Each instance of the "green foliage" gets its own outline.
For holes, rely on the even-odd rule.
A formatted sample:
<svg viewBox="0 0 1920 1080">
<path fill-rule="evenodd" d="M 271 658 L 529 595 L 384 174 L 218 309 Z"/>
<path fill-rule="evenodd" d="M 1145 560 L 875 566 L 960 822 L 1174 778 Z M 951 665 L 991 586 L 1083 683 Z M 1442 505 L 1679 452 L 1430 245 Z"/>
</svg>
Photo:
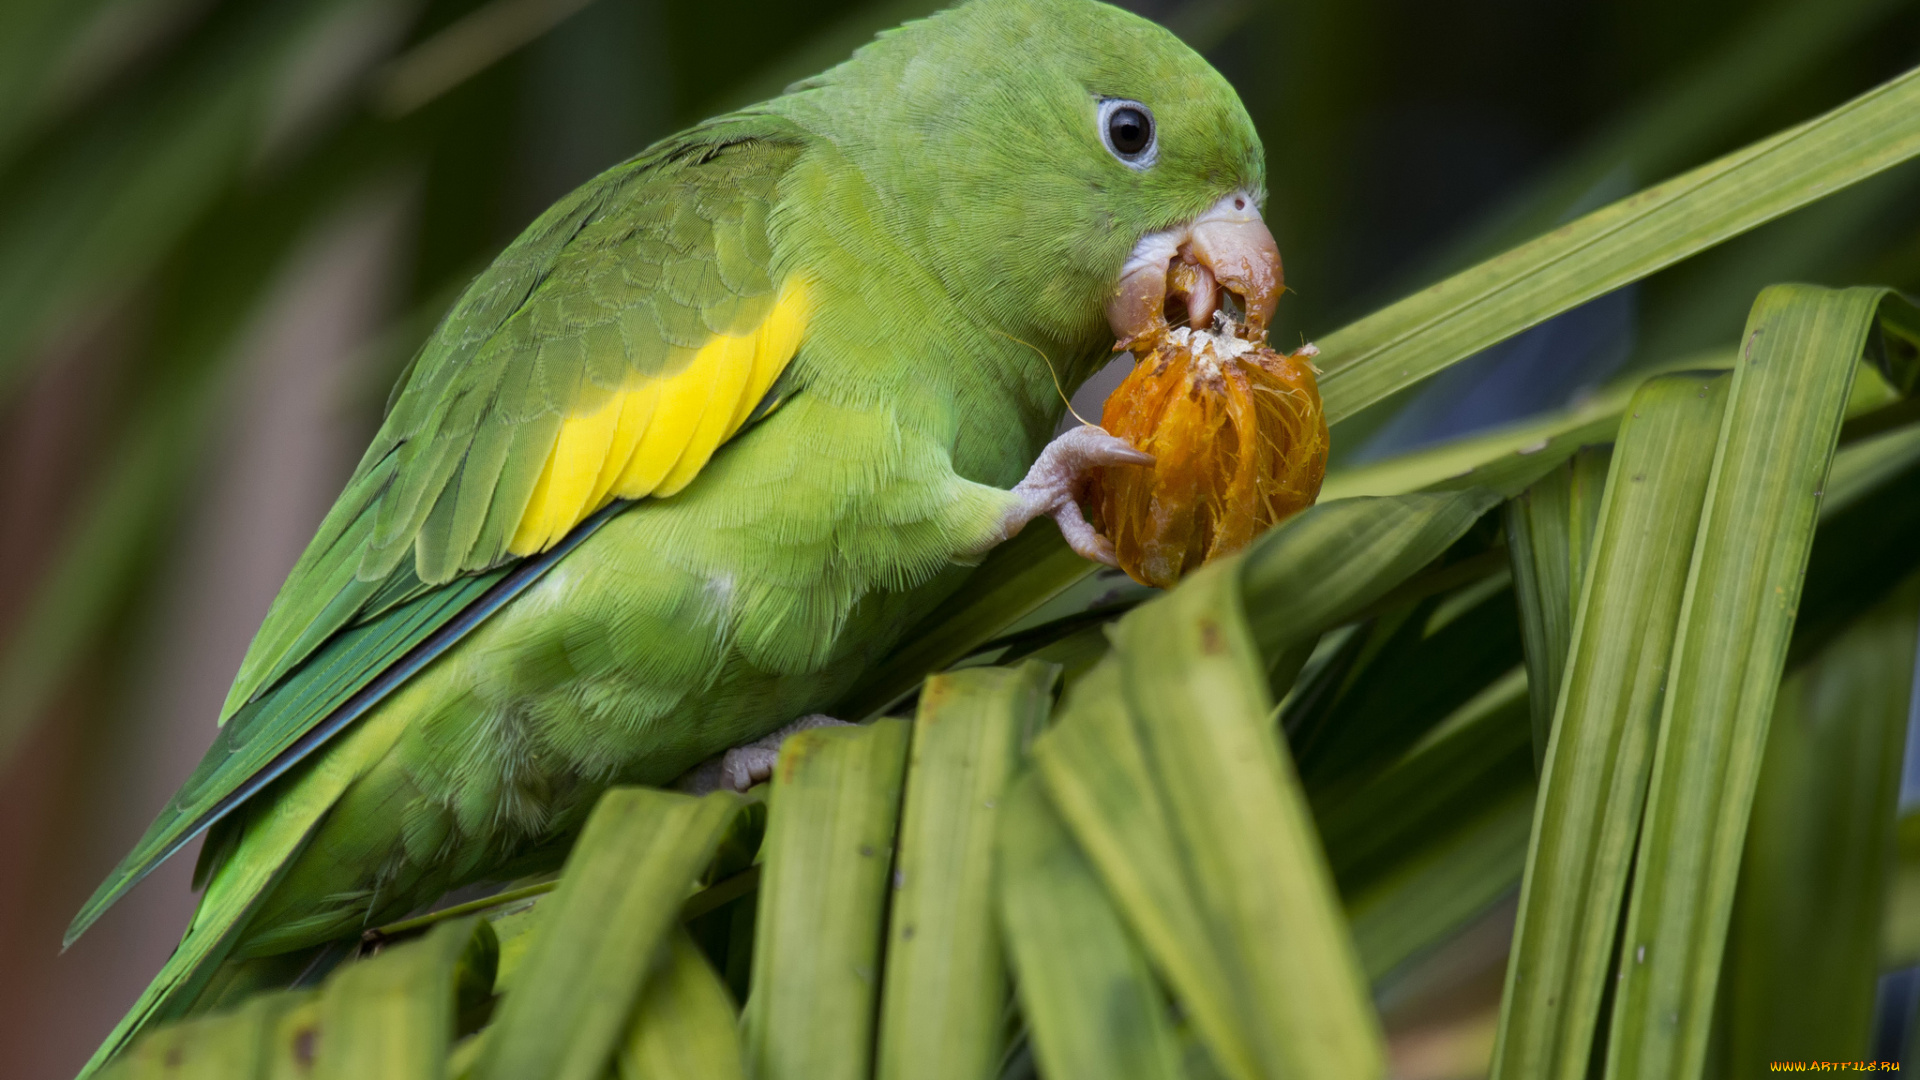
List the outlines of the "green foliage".
<svg viewBox="0 0 1920 1080">
<path fill-rule="evenodd" d="M 1623 946 L 1629 953 L 1615 1001 L 1608 1071 L 1625 1076 L 1689 1075 L 1703 1068 L 1724 938 L 1753 792 L 1826 476 L 1860 351 L 1885 291 L 1868 288 L 1836 292 L 1802 287 L 1775 287 L 1759 297 L 1742 343 L 1703 505 L 1672 652 Z"/>
<path fill-rule="evenodd" d="M 999 828 L 1010 778 L 1019 767 L 1024 745 L 1046 716 L 1055 671 L 1031 660 L 1017 669 L 986 668 L 929 677 L 922 692 L 901 819 L 889 915 L 876 1075 L 892 1078 L 973 1077 L 989 1073 L 998 1060 L 1006 1001 L 1006 973 L 995 915 L 994 866 L 996 836 L 1020 829 L 1018 817 Z"/>
<path fill-rule="evenodd" d="M 875 1034 L 874 999 L 882 981 L 883 934 L 909 735 L 907 721 L 886 718 L 866 727 L 812 730 L 796 736 L 776 767 L 770 802 L 762 891 L 769 901 L 757 909 L 752 952 L 752 990 L 743 1024 L 749 1074 L 857 1077 L 869 1073 Z"/>
<path fill-rule="evenodd" d="M 1331 424 L 1505 337 L 1697 253 L 1920 153 L 1920 72 L 1914 70 L 1830 112 L 1604 208 L 1465 271 L 1321 339 L 1324 395 Z"/>
<path fill-rule="evenodd" d="M 1721 979 L 1726 999 L 1726 1065 L 1729 1075 L 1760 1073 L 1770 1062 L 1804 1055 L 1824 1060 L 1843 1060 L 1871 1038 L 1877 963 L 1909 706 L 1920 592 L 1911 578 L 1781 684 L 1757 786 Z"/>
<path fill-rule="evenodd" d="M 1538 674 L 1529 683 L 1536 767 L 1543 763 L 1582 589 L 1588 553 L 1595 540 L 1598 513 L 1610 460 L 1609 447 L 1585 447 L 1563 465 L 1509 501 L 1504 527 L 1512 553 L 1514 582 L 1529 670 Z"/>
<path fill-rule="evenodd" d="M 593 1077 L 599 1075 L 618 1042 L 648 970 L 663 946 L 687 889 L 711 861 L 725 827 L 740 807 L 738 799 L 722 792 L 700 799 L 644 789 L 621 789 L 600 800 L 562 875 L 560 887 L 542 905 L 541 925 L 521 962 L 517 992 L 503 1004 L 477 1074 L 481 1077 Z"/>
<path fill-rule="evenodd" d="M 1599 512 L 1588 586 L 1577 596 L 1576 623 L 1566 654 L 1565 692 L 1557 696 L 1539 806 L 1509 982 L 1544 991 L 1510 996 L 1494 1073 L 1500 1076 L 1585 1076 L 1600 999 L 1613 956 L 1615 928 L 1640 823 L 1676 623 L 1730 379 L 1725 375 L 1673 374 L 1649 380 L 1636 395 L 1612 456 L 1614 467 L 1631 481 L 1608 489 Z"/>
<path fill-rule="evenodd" d="M 1011 787 L 1003 801 L 1008 825 L 1000 842 L 998 911 L 1013 968 L 1018 971 L 1022 1013 L 1029 1028 L 1034 1057 L 1045 1076 L 1110 1076 L 1120 1080 L 1169 1080 L 1180 1075 L 1180 1049 L 1175 1024 L 1145 956 L 1087 860 L 1045 796 L 1038 777 L 1030 772 Z"/>
</svg>

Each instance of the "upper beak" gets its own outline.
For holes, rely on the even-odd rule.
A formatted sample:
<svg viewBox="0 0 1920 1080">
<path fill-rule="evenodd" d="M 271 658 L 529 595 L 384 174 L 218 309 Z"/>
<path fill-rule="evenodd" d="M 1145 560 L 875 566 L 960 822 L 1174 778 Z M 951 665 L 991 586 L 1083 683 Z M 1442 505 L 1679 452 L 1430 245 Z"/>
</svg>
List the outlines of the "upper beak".
<svg viewBox="0 0 1920 1080">
<path fill-rule="evenodd" d="M 1221 288 L 1238 296 L 1249 330 L 1263 335 L 1283 290 L 1283 271 L 1277 245 L 1261 218 L 1251 196 L 1240 191 L 1226 196 L 1190 223 L 1143 237 L 1127 260 L 1106 311 L 1120 348 L 1168 329 L 1168 300 L 1179 300 L 1185 321 L 1196 330 L 1208 328 L 1219 305 Z"/>
</svg>

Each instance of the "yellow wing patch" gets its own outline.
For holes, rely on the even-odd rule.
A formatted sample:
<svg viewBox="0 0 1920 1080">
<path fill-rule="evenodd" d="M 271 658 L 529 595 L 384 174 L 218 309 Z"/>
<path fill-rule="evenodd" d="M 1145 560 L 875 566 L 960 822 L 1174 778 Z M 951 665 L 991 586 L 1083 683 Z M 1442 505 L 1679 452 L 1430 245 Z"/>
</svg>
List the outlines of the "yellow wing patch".
<svg viewBox="0 0 1920 1080">
<path fill-rule="evenodd" d="M 685 366 L 670 376 L 639 377 L 595 410 L 565 418 L 508 549 L 515 555 L 528 555 L 550 547 L 586 517 L 615 499 L 670 495 L 686 487 L 719 447 L 740 427 L 796 353 L 810 317 L 810 294 L 804 282 L 795 278 L 784 284 L 772 309 L 758 327 L 743 335 L 719 335 L 702 346 Z"/>
</svg>

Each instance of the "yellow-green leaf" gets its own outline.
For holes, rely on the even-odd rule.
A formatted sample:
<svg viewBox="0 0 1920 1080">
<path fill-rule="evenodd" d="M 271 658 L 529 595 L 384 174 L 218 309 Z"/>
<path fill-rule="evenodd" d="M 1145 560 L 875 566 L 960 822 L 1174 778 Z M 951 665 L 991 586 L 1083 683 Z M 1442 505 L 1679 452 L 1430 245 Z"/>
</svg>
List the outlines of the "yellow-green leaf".
<svg viewBox="0 0 1920 1080">
<path fill-rule="evenodd" d="M 1641 816 L 1668 664 L 1730 379 L 1724 374 L 1672 374 L 1649 380 L 1635 397 L 1612 460 L 1553 724 L 1509 967 L 1493 1074 L 1497 1078 L 1584 1078 Z"/>
<path fill-rule="evenodd" d="M 881 969 L 881 947 L 909 729 L 905 721 L 887 718 L 868 725 L 809 729 L 786 740 L 774 773 L 752 963 L 752 991 L 744 1020 L 749 1074 L 760 1080 L 863 1080 L 870 1072 Z"/>
<path fill-rule="evenodd" d="M 504 997 L 476 1073 L 485 1080 L 596 1080 L 609 1062 L 660 948 L 742 799 L 727 791 L 699 797 L 642 788 L 614 788 L 603 794 L 567 861 L 558 888 L 539 903 L 540 918 L 510 991 Z"/>
<path fill-rule="evenodd" d="M 1543 764 L 1554 709 L 1562 679 L 1589 551 L 1592 545 L 1611 452 L 1609 446 L 1585 447 L 1508 503 L 1505 522 L 1528 670 L 1536 765 Z"/>
<path fill-rule="evenodd" d="M 1223 957 L 1208 935 L 1202 915 L 1190 893 L 1177 849 L 1123 695 L 1120 661 L 1111 654 L 1074 685 L 1063 703 L 1057 724 L 1034 743 L 1033 754 L 1048 795 L 1128 923 L 1211 1047 L 1222 1067 L 1232 1077 L 1258 1076 L 1253 1051 L 1241 1034 Z"/>
<path fill-rule="evenodd" d="M 1870 1059 L 1882 919 L 1894 841 L 1895 812 L 1912 686 L 1920 580 L 1911 579 L 1894 596 L 1856 623 L 1784 682 L 1776 703 L 1751 817 L 1727 948 L 1726 972 L 1728 1076 L 1758 1075 L 1779 1060 L 1852 1061 Z"/>
<path fill-rule="evenodd" d="M 321 1034 L 319 993 L 315 991 L 289 991 L 293 1001 L 274 1019 L 269 1050 L 269 1060 L 265 1076 L 270 1080 L 306 1080 L 314 1076 Z"/>
<path fill-rule="evenodd" d="M 374 957 L 344 965 L 329 977 L 321 993 L 318 1017 L 320 1028 L 314 1075 L 322 1080 L 430 1080 L 444 1075 L 447 1055 L 454 1036 L 458 971 L 462 956 L 474 948 L 484 956 L 485 981 L 491 984 L 492 958 L 497 952 L 491 928 L 475 916 L 442 924 L 421 939 L 389 947 Z"/>
<path fill-rule="evenodd" d="M 1021 1005 L 1042 1075 L 1050 1077 L 1098 1077 L 1104 1080 L 1177 1080 L 1181 1077 L 1179 1045 L 1160 990 L 1137 943 L 1127 929 L 1113 903 L 1043 793 L 1037 777 L 1027 773 L 1008 790 L 999 824 L 998 907 L 1019 989 Z"/>
<path fill-rule="evenodd" d="M 1456 275 L 1320 339 L 1321 388 L 1330 424 L 1501 340 L 1920 153 L 1920 69 L 1915 69 L 1815 118 L 1606 207 Z"/>
<path fill-rule="evenodd" d="M 1192 575 L 1180 588 L 1120 621 L 1107 678 L 1097 669 L 1078 685 L 1061 721 L 1034 748 L 1048 791 L 1190 1014 L 1221 1069 L 1232 1077 L 1369 1077 L 1384 1073 L 1384 1053 L 1363 977 L 1295 776 L 1275 734 L 1264 669 L 1238 605 L 1238 567 L 1228 561 Z M 1152 809 L 1121 814 L 1118 805 L 1129 801 Z"/>
<path fill-rule="evenodd" d="M 103 1080 L 246 1080 L 265 1075 L 274 1051 L 274 1037 L 282 1016 L 312 996 L 301 991 L 259 995 L 234 1011 L 199 1017 L 153 1030 L 142 1037 L 101 1075 Z"/>
<path fill-rule="evenodd" d="M 1239 562 L 1245 615 L 1261 653 L 1269 657 L 1352 618 L 1442 553 L 1500 500 L 1494 491 L 1470 490 L 1344 500 L 1316 505 L 1268 533 L 1249 548 Z"/>
<path fill-rule="evenodd" d="M 1752 795 L 1789 641 L 1819 505 L 1855 371 L 1886 290 L 1774 286 L 1760 294 L 1745 330 L 1695 547 L 1669 673 L 1622 951 L 1607 1060 L 1609 1077 L 1653 1079 L 1696 1075 L 1705 1060 L 1727 926 Z"/>
<path fill-rule="evenodd" d="M 745 1076 L 737 1009 L 723 982 L 684 930 L 676 928 L 669 933 L 664 956 L 648 978 L 616 1060 L 616 1074 L 619 1080 L 740 1080 Z"/>
<path fill-rule="evenodd" d="M 1050 704 L 1048 692 L 1059 671 L 1050 665 L 1030 662 L 1018 668 L 973 668 L 928 678 L 919 698 L 895 865 L 893 902 L 888 927 L 877 1071 L 882 1080 L 964 1080 L 993 1077 L 1001 1058 L 1006 976 L 993 910 L 993 847 L 1006 785 L 1018 767 L 1024 743 L 1043 721 Z"/>
</svg>

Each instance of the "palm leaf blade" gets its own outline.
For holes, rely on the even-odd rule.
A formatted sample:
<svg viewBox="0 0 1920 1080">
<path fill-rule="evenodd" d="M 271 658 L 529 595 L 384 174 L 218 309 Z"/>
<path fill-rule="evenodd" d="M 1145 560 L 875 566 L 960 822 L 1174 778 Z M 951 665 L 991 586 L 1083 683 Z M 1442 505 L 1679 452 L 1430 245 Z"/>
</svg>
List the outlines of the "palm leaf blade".
<svg viewBox="0 0 1920 1080">
<path fill-rule="evenodd" d="M 1703 1065 L 1727 923 L 1755 780 L 1785 656 L 1819 504 L 1858 359 L 1885 293 L 1877 288 L 1836 291 L 1782 285 L 1762 293 L 1749 320 L 1702 514 L 1668 677 L 1639 858 L 1629 909 L 1608 1060 L 1611 1077 L 1691 1075 Z"/>
<path fill-rule="evenodd" d="M 1029 772 L 1010 789 L 999 831 L 999 907 L 1011 961 L 1022 989 L 1022 1010 L 1031 1028 L 1037 1058 L 1046 1075 L 1112 1077 L 1116 1080 L 1174 1080 L 1181 1075 L 1177 1039 L 1147 961 L 1094 873 L 1045 796 L 1037 777 Z"/>
<path fill-rule="evenodd" d="M 1651 380 L 1635 395 L 1632 417 L 1623 428 L 1599 512 L 1594 552 L 1566 664 L 1565 688 L 1556 709 L 1514 945 L 1493 1076 L 1500 1077 L 1584 1076 L 1613 948 L 1614 930 L 1639 826 L 1664 679 L 1729 381 L 1723 376 L 1674 374 Z"/>
<path fill-rule="evenodd" d="M 907 722 L 885 718 L 867 727 L 815 728 L 788 739 L 775 771 L 753 955 L 753 993 L 743 1019 L 749 1072 L 756 1077 L 825 1080 L 866 1077 L 872 1060 L 885 913 L 909 732 Z"/>
<path fill-rule="evenodd" d="M 602 797 L 571 856 L 561 884 L 549 900 L 512 992 L 505 997 L 478 1068 L 479 1077 L 594 1079 L 606 1068 L 678 910 L 740 805 L 737 796 L 720 792 L 702 798 L 638 788 L 614 788 Z"/>
<path fill-rule="evenodd" d="M 1881 931 L 1916 645 L 1915 612 L 1920 595 L 1911 579 L 1873 612 L 1859 620 L 1783 683 L 1777 700 L 1756 794 L 1727 945 L 1727 1056 L 1732 1074 L 1763 1072 L 1773 1060 L 1864 1060 L 1870 1058 Z"/>
<path fill-rule="evenodd" d="M 1031 662 L 1019 668 L 976 668 L 930 677 L 920 697 L 895 864 L 877 1052 L 877 1077 L 967 1080 L 989 1074 L 999 1059 L 1006 976 L 993 914 L 992 872 L 995 828 L 1008 781 L 1018 767 L 1025 738 L 1042 722 L 1057 669 Z"/>
<path fill-rule="evenodd" d="M 1336 422 L 1500 340 L 1920 153 L 1920 68 L 1872 90 L 1830 112 L 1607 207 L 1457 275 L 1320 339 L 1323 393 L 1329 422 Z"/>
</svg>

